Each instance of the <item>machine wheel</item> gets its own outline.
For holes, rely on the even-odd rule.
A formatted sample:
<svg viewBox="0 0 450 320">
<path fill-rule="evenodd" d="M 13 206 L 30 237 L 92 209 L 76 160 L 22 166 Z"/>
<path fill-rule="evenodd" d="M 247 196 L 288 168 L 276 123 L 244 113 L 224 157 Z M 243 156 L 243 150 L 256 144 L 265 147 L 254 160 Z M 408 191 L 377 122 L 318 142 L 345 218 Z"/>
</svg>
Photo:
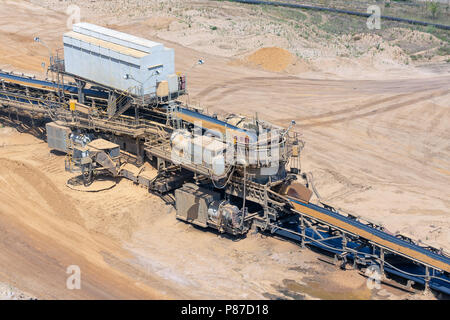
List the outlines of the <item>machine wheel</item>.
<svg viewBox="0 0 450 320">
<path fill-rule="evenodd" d="M 93 176 L 92 163 L 87 163 L 89 164 L 83 164 L 81 168 L 82 170 L 83 183 L 86 187 L 93 183 Z"/>
</svg>

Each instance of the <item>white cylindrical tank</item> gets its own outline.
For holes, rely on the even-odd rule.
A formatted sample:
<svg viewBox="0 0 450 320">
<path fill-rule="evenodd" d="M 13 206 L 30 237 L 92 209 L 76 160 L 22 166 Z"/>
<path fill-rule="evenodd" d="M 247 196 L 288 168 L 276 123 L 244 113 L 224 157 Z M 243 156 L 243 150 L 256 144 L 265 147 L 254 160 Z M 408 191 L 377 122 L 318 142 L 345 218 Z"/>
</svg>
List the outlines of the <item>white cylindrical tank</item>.
<svg viewBox="0 0 450 320">
<path fill-rule="evenodd" d="M 178 163 L 182 162 L 184 163 L 187 161 L 192 161 L 192 140 L 190 132 L 184 129 L 174 131 L 170 139 L 172 150 L 171 155 L 174 162 Z"/>
<path fill-rule="evenodd" d="M 218 154 L 220 155 L 216 155 L 212 160 L 212 168 L 213 172 L 216 176 L 220 176 L 224 174 L 225 172 L 225 159 L 223 154 Z"/>
</svg>

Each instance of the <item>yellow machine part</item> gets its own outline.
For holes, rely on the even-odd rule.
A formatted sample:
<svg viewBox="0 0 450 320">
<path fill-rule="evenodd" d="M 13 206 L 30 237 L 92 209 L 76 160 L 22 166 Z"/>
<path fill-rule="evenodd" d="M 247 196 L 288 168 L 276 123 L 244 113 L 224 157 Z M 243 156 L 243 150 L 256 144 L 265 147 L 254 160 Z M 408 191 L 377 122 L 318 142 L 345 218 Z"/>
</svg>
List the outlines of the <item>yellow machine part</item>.
<svg viewBox="0 0 450 320">
<path fill-rule="evenodd" d="M 168 96 L 169 92 L 169 90 L 168 81 L 165 80 L 160 82 L 157 88 L 157 92 L 156 92 L 158 97 L 164 97 Z"/>
<path fill-rule="evenodd" d="M 69 107 L 71 111 L 75 111 L 76 107 L 77 100 L 73 99 L 70 99 L 69 102 Z"/>
<path fill-rule="evenodd" d="M 308 203 L 310 200 L 312 196 L 312 191 L 303 185 L 295 182 L 293 182 L 293 183 L 289 185 L 284 187 L 280 190 L 282 194 L 286 195 L 292 198 Z"/>
</svg>

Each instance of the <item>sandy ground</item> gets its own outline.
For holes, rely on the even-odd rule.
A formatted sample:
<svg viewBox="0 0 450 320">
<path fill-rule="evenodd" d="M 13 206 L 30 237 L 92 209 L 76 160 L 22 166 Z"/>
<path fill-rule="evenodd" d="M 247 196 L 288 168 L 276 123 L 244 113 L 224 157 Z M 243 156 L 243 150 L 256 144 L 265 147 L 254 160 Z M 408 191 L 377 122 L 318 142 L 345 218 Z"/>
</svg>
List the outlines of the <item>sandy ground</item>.
<svg viewBox="0 0 450 320">
<path fill-rule="evenodd" d="M 450 77 L 447 66 L 419 68 L 399 62 L 383 50 L 376 59 L 355 59 L 321 55 L 308 60 L 300 58 L 282 39 L 269 37 L 261 46 L 279 47 L 292 52 L 295 61 L 283 71 L 273 72 L 245 60 L 260 47 L 254 45 L 255 36 L 248 36 L 249 41 L 240 43 L 241 52 L 235 52 L 235 46 L 224 47 L 207 37 L 200 27 L 183 36 L 176 24 L 184 22 L 165 14 L 168 8 L 162 7 L 159 15 L 122 17 L 109 14 L 105 5 L 105 12 L 87 11 L 86 21 L 102 23 L 126 32 L 161 42 L 175 49 L 177 70 L 187 73 L 190 103 L 200 105 L 212 112 L 233 112 L 254 115 L 285 126 L 294 118 L 306 144 L 302 160 L 302 170 L 312 172 L 322 198 L 338 207 L 382 223 L 391 231 L 400 231 L 450 251 L 449 220 L 450 130 Z M 288 242 L 252 235 L 238 241 L 176 221 L 172 207 L 128 181 L 120 181 L 115 188 L 99 193 L 82 193 L 64 187 L 69 175 L 64 172 L 64 157 L 50 152 L 44 143 L 28 134 L 19 133 L 10 128 L 2 128 L 0 134 L 0 229 L 0 280 L 36 298 L 291 298 L 418 298 L 387 287 L 378 292 L 370 292 L 365 285 L 365 279 L 352 271 L 343 272 L 317 260 L 318 255 Z M 62 33 L 67 30 L 64 3 L 57 3 L 54 11 L 23 1 L 0 1 L 1 67 L 35 73 L 42 72 L 41 61 L 46 59 L 47 49 L 31 41 L 38 34 L 52 49 L 61 47 Z M 66 268 L 73 264 L 82 267 L 82 290 L 66 290 Z M 206 19 L 199 12 L 203 1 L 192 3 L 192 25 Z M 192 67 L 199 57 L 207 61 L 203 66 Z M 231 23 L 226 14 L 214 24 Z M 237 40 L 246 38 L 245 29 L 240 36 L 232 34 Z M 231 4 L 224 4 L 225 11 L 230 9 Z M 208 2 L 205 7 L 217 5 Z"/>
<path fill-rule="evenodd" d="M 65 183 L 71 175 L 64 171 L 64 156 L 58 153 L 50 153 L 45 143 L 27 133 L 20 133 L 11 127 L 0 128 L 0 178 L 2 185 L 0 192 L 0 251 L 0 280 L 28 293 L 20 295 L 19 289 L 5 289 L 3 298 L 34 296 L 39 299 L 91 299 L 136 298 L 143 299 L 166 298 L 286 299 L 347 298 L 356 299 L 409 297 L 404 293 L 394 289 L 371 291 L 367 288 L 365 280 L 354 271 L 343 272 L 318 260 L 319 255 L 292 243 L 252 233 L 246 239 L 235 239 L 193 227 L 174 218 L 174 209 L 159 198 L 127 180 L 121 180 L 113 189 L 96 193 L 79 192 L 66 187 Z M 67 268 L 72 264 L 81 268 L 81 290 L 67 290 Z"/>
<path fill-rule="evenodd" d="M 3 283 L 0 282 L 0 300 L 31 300 L 36 299 L 36 298 L 27 294 L 22 292 L 16 288 L 13 287 L 7 284 Z"/>
</svg>

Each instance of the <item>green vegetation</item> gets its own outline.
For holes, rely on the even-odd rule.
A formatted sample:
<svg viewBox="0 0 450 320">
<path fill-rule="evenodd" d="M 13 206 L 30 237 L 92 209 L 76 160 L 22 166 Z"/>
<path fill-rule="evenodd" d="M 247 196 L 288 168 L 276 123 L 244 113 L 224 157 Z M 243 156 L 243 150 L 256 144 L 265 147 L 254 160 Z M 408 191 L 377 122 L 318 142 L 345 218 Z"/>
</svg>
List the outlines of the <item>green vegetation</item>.
<svg viewBox="0 0 450 320">
<path fill-rule="evenodd" d="M 379 5 L 382 10 L 382 14 L 402 18 L 445 24 L 449 24 L 450 3 L 439 3 L 435 0 L 433 0 L 429 10 L 428 7 L 429 1 L 405 0 L 393 0 L 389 2 L 385 1 L 383 6 L 383 1 L 365 0 L 354 0 L 350 1 L 346 0 L 295 0 L 285 2 L 296 2 L 307 5 L 327 7 L 360 12 L 366 12 L 368 7 L 371 5 Z M 312 10 L 307 11 L 312 12 Z"/>
<path fill-rule="evenodd" d="M 301 9 L 294 9 L 283 7 L 279 7 L 266 5 L 262 5 L 261 7 L 263 11 L 270 14 L 275 17 L 276 17 L 279 22 L 287 22 L 290 20 L 298 21 L 302 21 L 306 20 L 307 16 Z"/>
<path fill-rule="evenodd" d="M 315 12 L 311 12 L 311 20 L 310 18 L 311 23 L 315 24 L 317 25 L 322 23 L 322 14 L 320 13 Z"/>
<path fill-rule="evenodd" d="M 244 5 L 251 7 L 256 12 L 261 13 L 271 21 L 269 24 L 273 34 L 286 37 L 290 43 L 295 37 L 303 37 L 304 39 L 315 38 L 330 40 L 337 36 L 350 34 L 351 35 L 362 33 L 376 34 L 388 41 L 398 39 L 396 45 L 403 49 L 407 54 L 411 54 L 411 60 L 425 59 L 437 54 L 444 56 L 450 54 L 450 31 L 430 26 L 423 26 L 381 19 L 381 30 L 375 29 L 371 30 L 367 28 L 367 18 L 337 13 L 264 5 Z M 366 13 L 368 6 L 375 4 L 382 8 L 382 14 L 392 16 L 436 23 L 449 24 L 449 5 L 443 4 L 429 3 L 412 0 L 399 0 L 387 2 L 379 0 L 375 1 L 371 0 L 290 0 L 303 4 L 344 9 Z M 423 39 L 424 43 L 415 42 L 399 39 L 396 28 L 401 28 L 428 33 Z M 420 52 L 428 49 L 435 49 L 428 54 L 415 56 L 415 52 Z M 380 47 L 376 47 L 380 51 L 384 50 Z M 434 38 L 440 39 L 438 43 Z M 427 44 L 427 40 L 433 45 Z"/>
<path fill-rule="evenodd" d="M 438 54 L 443 56 L 448 55 L 450 55 L 450 45 L 446 45 L 448 46 L 443 46 L 438 49 L 437 52 Z"/>
<path fill-rule="evenodd" d="M 367 29 L 366 23 L 366 19 L 354 16 L 350 16 L 343 14 L 332 13 L 328 14 L 327 12 L 328 19 L 323 23 L 317 25 L 320 29 L 330 34 L 335 34 L 339 35 L 346 34 L 351 34 L 363 32 L 373 32 Z"/>
<path fill-rule="evenodd" d="M 420 26 L 416 26 L 415 29 L 424 32 L 428 33 L 434 36 L 440 40 L 441 40 L 443 45 L 447 45 L 450 44 L 450 33 L 448 30 L 444 30 L 436 28 L 432 26 L 426 26 L 428 27 Z"/>
<path fill-rule="evenodd" d="M 436 1 L 429 1 L 431 2 L 427 2 L 427 10 L 430 12 L 432 19 L 436 19 L 437 16 L 439 12 L 439 3 Z"/>
</svg>

